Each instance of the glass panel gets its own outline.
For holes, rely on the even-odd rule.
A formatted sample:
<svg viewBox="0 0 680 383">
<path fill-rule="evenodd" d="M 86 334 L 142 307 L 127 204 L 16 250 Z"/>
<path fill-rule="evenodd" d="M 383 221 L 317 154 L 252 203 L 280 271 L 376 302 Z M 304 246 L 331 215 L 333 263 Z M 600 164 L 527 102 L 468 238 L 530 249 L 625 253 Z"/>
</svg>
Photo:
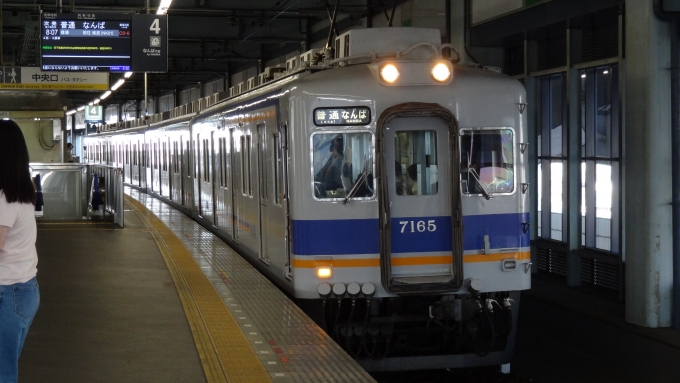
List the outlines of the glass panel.
<svg viewBox="0 0 680 383">
<path fill-rule="evenodd" d="M 251 156 L 252 142 L 251 135 L 246 135 L 246 155 L 247 171 L 246 178 L 247 176 L 248 195 L 253 196 L 252 189 L 252 154 Z"/>
<path fill-rule="evenodd" d="M 463 192 L 469 194 L 481 194 L 483 185 L 491 193 L 510 193 L 514 191 L 514 169 L 513 132 L 509 129 L 502 129 L 498 130 L 470 130 L 461 132 L 461 176 Z"/>
<path fill-rule="evenodd" d="M 611 134 L 612 90 L 612 72 L 610 67 L 597 68 L 595 72 L 596 76 L 596 122 L 595 126 L 596 130 L 595 135 L 595 155 L 598 157 L 611 157 Z"/>
<path fill-rule="evenodd" d="M 550 169 L 550 193 L 551 231 L 551 239 L 562 241 L 562 236 L 563 190 L 563 165 L 562 161 L 552 161 Z"/>
<path fill-rule="evenodd" d="M 281 204 L 281 173 L 280 169 L 281 163 L 281 151 L 278 134 L 274 134 L 273 137 L 274 154 L 273 157 L 274 182 L 274 198 L 276 204 Z"/>
<path fill-rule="evenodd" d="M 607 162 L 598 162 L 596 165 L 596 225 L 596 248 L 610 250 L 611 246 L 611 217 L 612 199 L 611 164 Z"/>
<path fill-rule="evenodd" d="M 395 159 L 396 191 L 397 195 L 432 195 L 437 193 L 438 180 L 437 169 L 436 133 L 433 131 L 404 131 L 395 133 Z"/>
<path fill-rule="evenodd" d="M 563 156 L 563 142 L 562 138 L 563 134 L 563 86 L 564 76 L 563 74 L 552 76 L 550 81 L 551 85 L 550 89 L 551 93 L 550 97 L 550 122 L 550 135 L 551 143 L 550 156 Z"/>
<path fill-rule="evenodd" d="M 246 138 L 245 136 L 241 136 L 241 191 L 243 194 L 247 194 L 248 189 L 246 186 Z"/>
<path fill-rule="evenodd" d="M 543 191 L 542 182 L 542 160 L 538 159 L 537 176 L 537 189 L 538 193 L 537 202 L 537 210 L 538 212 L 537 217 L 538 221 L 537 226 L 537 232 L 539 237 L 541 237 L 541 226 L 542 222 L 541 218 L 542 214 L 541 215 L 542 207 L 542 189 Z M 540 138 L 539 141 L 540 143 Z"/>
<path fill-rule="evenodd" d="M 373 155 L 372 134 L 363 133 L 348 133 L 316 134 L 312 135 L 312 157 L 314 177 L 314 197 L 321 199 L 343 198 L 354 189 L 354 198 L 373 197 L 374 191 L 372 170 L 373 164 Z"/>
</svg>

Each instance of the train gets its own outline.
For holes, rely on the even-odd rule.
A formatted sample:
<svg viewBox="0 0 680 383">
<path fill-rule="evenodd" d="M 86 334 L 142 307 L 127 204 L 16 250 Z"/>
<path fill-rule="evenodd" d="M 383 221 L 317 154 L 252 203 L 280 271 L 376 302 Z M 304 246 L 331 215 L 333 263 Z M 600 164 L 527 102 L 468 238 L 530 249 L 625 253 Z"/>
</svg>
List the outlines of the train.
<svg viewBox="0 0 680 383">
<path fill-rule="evenodd" d="M 386 371 L 506 365 L 512 361 L 521 291 L 531 288 L 529 222 L 526 93 L 520 81 L 501 74 L 499 69 L 461 63 L 453 46 L 442 43 L 439 30 L 420 28 L 357 28 L 338 36 L 332 49 L 311 50 L 225 91 L 164 112 L 129 121 L 100 125 L 97 133 L 85 136 L 83 161 L 122 167 L 126 183 L 175 206 L 224 240 L 290 296 L 351 355 L 368 371 Z"/>
</svg>

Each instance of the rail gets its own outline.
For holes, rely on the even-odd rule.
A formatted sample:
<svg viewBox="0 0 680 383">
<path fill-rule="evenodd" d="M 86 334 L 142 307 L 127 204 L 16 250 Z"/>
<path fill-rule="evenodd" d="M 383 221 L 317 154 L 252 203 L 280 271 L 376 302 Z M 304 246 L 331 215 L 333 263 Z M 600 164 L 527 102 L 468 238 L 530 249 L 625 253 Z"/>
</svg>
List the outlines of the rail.
<svg viewBox="0 0 680 383">
<path fill-rule="evenodd" d="M 123 170 L 112 166 L 77 163 L 30 163 L 31 177 L 39 176 L 43 202 L 42 215 L 35 214 L 38 221 L 69 221 L 95 218 L 100 217 L 111 220 L 120 227 L 124 227 L 124 219 Z"/>
</svg>

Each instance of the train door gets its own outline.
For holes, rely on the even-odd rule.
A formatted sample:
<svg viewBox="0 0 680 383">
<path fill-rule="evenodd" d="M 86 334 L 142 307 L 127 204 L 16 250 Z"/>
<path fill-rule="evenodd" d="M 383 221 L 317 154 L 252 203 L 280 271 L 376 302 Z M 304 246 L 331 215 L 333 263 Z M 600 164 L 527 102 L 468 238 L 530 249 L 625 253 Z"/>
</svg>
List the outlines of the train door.
<svg viewBox="0 0 680 383">
<path fill-rule="evenodd" d="M 217 148 L 218 152 L 216 155 L 215 169 L 216 175 L 215 195 L 216 207 L 216 226 L 227 233 L 231 234 L 232 227 L 231 214 L 231 190 L 229 168 L 230 159 L 228 149 L 228 131 L 222 129 L 216 132 Z"/>
<path fill-rule="evenodd" d="M 381 232 L 381 262 L 383 277 L 383 284 L 390 292 L 429 291 L 455 291 L 462 285 L 462 230 L 460 226 L 460 193 L 457 186 L 458 170 L 453 161 L 457 160 L 455 140 L 457 125 L 449 112 L 449 121 L 435 115 L 428 117 L 396 117 L 380 126 L 379 143 L 381 171 L 386 177 L 381 177 L 380 226 L 390 228 Z"/>
<path fill-rule="evenodd" d="M 182 206 L 186 207 L 190 207 L 188 202 L 191 200 L 190 193 L 191 184 L 190 163 L 190 140 L 184 140 L 184 137 L 180 137 L 180 145 L 182 149 L 181 173 L 182 175 Z"/>
<path fill-rule="evenodd" d="M 268 201 L 269 173 L 267 167 L 268 162 L 266 159 L 268 154 L 267 147 L 267 133 L 266 124 L 261 123 L 257 125 L 257 136 L 258 140 L 257 147 L 257 161 L 258 177 L 259 181 L 258 186 L 259 204 L 258 202 L 259 220 L 259 230 L 260 244 L 259 259 L 265 263 L 269 264 L 269 258 L 267 250 L 267 239 L 269 232 L 267 225 L 269 220 L 268 213 L 269 199 Z"/>
<path fill-rule="evenodd" d="M 232 128 L 230 131 L 230 161 L 231 167 L 230 178 L 231 198 L 232 220 L 232 237 L 235 242 L 239 242 L 238 227 L 239 213 L 239 209 L 237 205 L 237 201 L 238 199 L 236 194 L 238 189 L 237 184 L 237 177 L 236 173 L 238 168 L 236 165 L 238 163 L 235 148 L 235 137 L 236 129 Z"/>
</svg>

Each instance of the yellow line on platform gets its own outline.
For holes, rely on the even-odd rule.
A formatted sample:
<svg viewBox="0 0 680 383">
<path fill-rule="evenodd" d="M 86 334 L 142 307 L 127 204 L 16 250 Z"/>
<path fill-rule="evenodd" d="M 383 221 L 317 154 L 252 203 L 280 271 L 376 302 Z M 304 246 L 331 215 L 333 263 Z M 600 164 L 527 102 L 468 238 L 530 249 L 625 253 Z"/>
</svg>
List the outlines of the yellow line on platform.
<svg viewBox="0 0 680 383">
<path fill-rule="evenodd" d="M 208 383 L 219 382 L 239 383 L 244 382 L 272 382 L 271 378 L 254 351 L 221 297 L 210 282 L 184 245 L 170 229 L 156 216 L 143 205 L 134 199 L 126 196 L 126 202 L 133 207 L 142 220 L 151 230 L 171 274 L 189 322 Z"/>
</svg>

